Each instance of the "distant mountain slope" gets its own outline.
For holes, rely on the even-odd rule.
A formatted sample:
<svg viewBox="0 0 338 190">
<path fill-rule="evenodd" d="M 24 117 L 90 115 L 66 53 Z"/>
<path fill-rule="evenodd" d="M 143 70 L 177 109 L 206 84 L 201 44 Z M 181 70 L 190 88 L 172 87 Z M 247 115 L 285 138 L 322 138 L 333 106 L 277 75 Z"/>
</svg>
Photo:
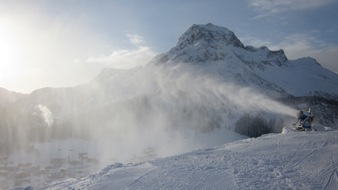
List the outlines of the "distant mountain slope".
<svg viewBox="0 0 338 190">
<path fill-rule="evenodd" d="M 203 149 L 180 155 L 138 164 L 129 164 L 125 165 L 117 163 L 108 166 L 97 173 L 82 179 L 76 180 L 71 179 L 63 182 L 56 183 L 45 188 L 50 190 L 65 189 L 98 189 L 102 190 L 109 189 L 157 189 L 216 189 L 323 189 L 332 190 L 338 188 L 338 139 L 336 138 L 338 131 L 333 131 L 329 132 L 321 132 L 295 133 L 272 135 L 251 139 L 243 140 L 213 148 Z"/>
<path fill-rule="evenodd" d="M 0 105 L 5 106 L 6 106 L 13 103 L 26 96 L 28 95 L 24 94 L 23 94 L 10 91 L 6 89 L 0 87 Z"/>
</svg>

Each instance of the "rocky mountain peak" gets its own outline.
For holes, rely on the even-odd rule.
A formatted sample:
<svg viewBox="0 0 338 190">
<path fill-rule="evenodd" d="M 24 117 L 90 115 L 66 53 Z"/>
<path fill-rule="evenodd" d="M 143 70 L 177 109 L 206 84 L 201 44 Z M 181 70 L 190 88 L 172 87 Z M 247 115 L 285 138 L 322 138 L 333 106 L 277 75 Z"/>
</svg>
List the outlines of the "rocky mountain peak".
<svg viewBox="0 0 338 190">
<path fill-rule="evenodd" d="M 209 23 L 205 25 L 199 24 L 194 24 L 184 33 L 180 37 L 177 45 L 168 52 L 157 56 L 153 61 L 158 63 L 175 62 L 193 63 L 194 64 L 227 60 L 228 62 L 231 60 L 237 59 L 251 67 L 258 67 L 262 68 L 268 65 L 276 65 L 281 66 L 288 60 L 283 51 L 284 50 L 272 51 L 265 47 L 256 48 L 251 46 L 244 46 L 242 42 L 237 37 L 233 32 L 226 28 Z"/>
<path fill-rule="evenodd" d="M 195 24 L 192 26 L 180 37 L 176 47 L 179 50 L 184 48 L 187 46 L 196 46 L 194 45 L 211 46 L 217 44 L 227 45 L 231 45 L 235 47 L 244 47 L 240 40 L 239 40 L 233 32 L 224 27 L 217 26 L 210 23 L 209 23 L 205 25 L 199 25 Z"/>
</svg>

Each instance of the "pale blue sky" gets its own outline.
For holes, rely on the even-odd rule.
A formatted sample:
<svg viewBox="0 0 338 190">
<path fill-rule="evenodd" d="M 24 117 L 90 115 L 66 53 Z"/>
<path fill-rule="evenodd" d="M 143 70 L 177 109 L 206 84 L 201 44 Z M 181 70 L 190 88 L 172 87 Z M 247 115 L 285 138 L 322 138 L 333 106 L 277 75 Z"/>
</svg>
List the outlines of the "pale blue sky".
<svg viewBox="0 0 338 190">
<path fill-rule="evenodd" d="M 104 67 L 126 68 L 145 63 L 155 55 L 167 51 L 176 44 L 179 36 L 193 24 L 205 24 L 210 22 L 231 29 L 245 45 L 261 46 L 265 45 L 271 49 L 284 49 L 289 59 L 293 59 L 306 56 L 313 57 L 326 68 L 338 73 L 338 0 L 332 0 L 207 0 L 173 0 L 169 1 L 147 0 L 0 0 L 0 86 L 11 90 L 28 93 L 35 89 L 47 86 L 57 87 L 64 86 L 72 86 L 90 81 Z"/>
</svg>

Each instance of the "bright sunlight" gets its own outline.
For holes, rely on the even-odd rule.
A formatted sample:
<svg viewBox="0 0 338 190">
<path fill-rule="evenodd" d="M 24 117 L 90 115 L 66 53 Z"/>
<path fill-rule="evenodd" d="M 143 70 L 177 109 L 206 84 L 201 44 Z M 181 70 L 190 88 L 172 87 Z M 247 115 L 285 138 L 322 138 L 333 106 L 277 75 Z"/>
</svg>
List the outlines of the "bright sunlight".
<svg viewBox="0 0 338 190">
<path fill-rule="evenodd" d="M 21 45 L 19 41 L 20 36 L 18 36 L 18 34 L 11 25 L 7 22 L 3 20 L 0 20 L 0 72 L 1 82 L 6 81 L 15 77 L 17 77 L 18 72 L 17 72 L 22 60 L 21 59 Z"/>
</svg>

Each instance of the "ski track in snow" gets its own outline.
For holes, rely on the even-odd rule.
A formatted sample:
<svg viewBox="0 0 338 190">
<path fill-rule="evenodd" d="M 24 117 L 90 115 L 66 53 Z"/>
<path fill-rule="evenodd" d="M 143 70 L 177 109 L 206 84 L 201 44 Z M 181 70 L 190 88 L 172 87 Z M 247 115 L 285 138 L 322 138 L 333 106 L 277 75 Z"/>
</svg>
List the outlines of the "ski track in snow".
<svg viewBox="0 0 338 190">
<path fill-rule="evenodd" d="M 46 188 L 51 190 L 64 189 L 78 190 L 79 189 L 90 189 L 94 190 L 99 189 L 121 189 L 125 190 L 136 189 L 140 190 L 147 189 L 232 189 L 338 189 L 338 138 L 337 140 L 338 131 L 331 131 L 329 132 L 298 132 L 286 134 L 273 134 L 253 139 L 247 139 L 223 145 L 218 147 L 198 150 L 189 153 L 137 164 L 122 164 L 116 163 L 106 167 L 101 172 L 79 180 L 69 180 L 56 183 Z"/>
</svg>

